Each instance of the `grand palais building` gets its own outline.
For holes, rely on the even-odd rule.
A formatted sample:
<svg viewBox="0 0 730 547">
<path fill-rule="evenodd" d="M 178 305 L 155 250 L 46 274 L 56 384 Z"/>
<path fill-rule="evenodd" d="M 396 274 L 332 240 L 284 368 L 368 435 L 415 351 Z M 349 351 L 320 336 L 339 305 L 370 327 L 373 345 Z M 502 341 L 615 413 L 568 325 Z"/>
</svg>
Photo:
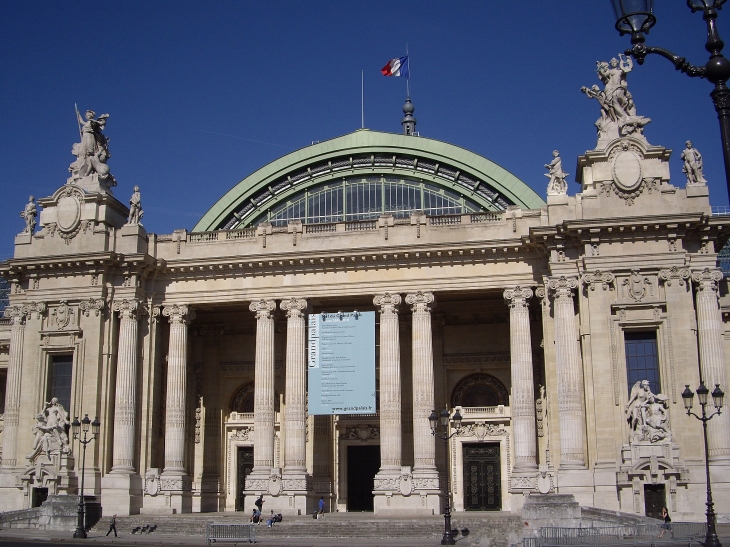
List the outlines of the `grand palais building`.
<svg viewBox="0 0 730 547">
<path fill-rule="evenodd" d="M 448 487 L 454 511 L 486 510 L 519 512 L 528 494 L 569 493 L 582 505 L 649 516 L 666 504 L 675 520 L 703 520 L 706 484 L 702 425 L 683 411 L 682 391 L 701 382 L 730 391 L 730 297 L 716 258 L 730 235 L 730 216 L 712 215 L 706 182 L 689 157 L 687 171 L 669 174 L 669 149 L 648 142 L 634 108 L 601 103 L 597 145 L 577 159 L 577 193 L 570 195 L 557 151 L 550 169 L 546 201 L 505 169 L 461 147 L 417 135 L 410 99 L 404 108 L 402 135 L 363 129 L 292 152 L 250 174 L 219 199 L 192 229 L 154 235 L 143 228 L 140 192 L 115 183 L 106 163 L 105 117 L 87 113 L 67 184 L 24 208 L 13 257 L 0 264 L 11 293 L 0 327 L 0 385 L 4 394 L 0 476 L 0 511 L 32 508 L 55 496 L 76 496 L 80 488 L 83 449 L 68 427 L 75 417 L 99 417 L 99 436 L 86 447 L 85 493 L 97 495 L 106 515 L 249 511 L 262 493 L 268 509 L 290 515 L 310 513 L 323 497 L 327 511 L 373 511 L 377 514 L 439 514 Z M 374 316 L 374 408 L 368 412 L 311 414 L 307 333 L 316 314 L 366 314 Z M 730 413 L 726 410 L 708 423 L 709 456 L 716 510 L 721 518 L 730 517 Z M 433 436 L 428 415 L 446 409 L 463 417 L 447 443 Z"/>
</svg>

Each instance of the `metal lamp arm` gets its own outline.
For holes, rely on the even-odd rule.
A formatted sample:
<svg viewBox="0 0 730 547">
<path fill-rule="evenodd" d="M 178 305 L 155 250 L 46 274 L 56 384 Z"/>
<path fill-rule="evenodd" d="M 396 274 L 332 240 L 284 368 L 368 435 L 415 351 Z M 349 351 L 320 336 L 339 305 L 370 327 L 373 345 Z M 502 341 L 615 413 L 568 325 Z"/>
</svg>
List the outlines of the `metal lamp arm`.
<svg viewBox="0 0 730 547">
<path fill-rule="evenodd" d="M 625 51 L 625 54 L 633 57 L 641 66 L 648 54 L 657 54 L 669 60 L 674 65 L 676 70 L 686 74 L 691 77 L 697 77 L 704 78 L 706 73 L 706 66 L 696 66 L 688 63 L 686 59 L 675 54 L 665 49 L 652 46 L 646 46 L 642 41 L 634 44 L 632 48 Z"/>
</svg>

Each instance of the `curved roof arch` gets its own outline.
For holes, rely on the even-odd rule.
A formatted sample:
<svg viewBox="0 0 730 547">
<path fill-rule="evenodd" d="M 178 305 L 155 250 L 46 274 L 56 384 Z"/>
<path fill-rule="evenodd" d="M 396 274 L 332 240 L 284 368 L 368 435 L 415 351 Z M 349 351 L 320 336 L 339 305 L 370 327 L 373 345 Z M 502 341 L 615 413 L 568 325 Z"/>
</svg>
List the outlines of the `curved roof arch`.
<svg viewBox="0 0 730 547">
<path fill-rule="evenodd" d="M 249 227 L 263 213 L 302 190 L 353 175 L 396 175 L 420 180 L 450 190 L 474 202 L 486 211 L 500 211 L 513 204 L 526 209 L 540 208 L 545 202 L 527 184 L 488 159 L 460 147 L 428 138 L 386 133 L 362 129 L 352 133 L 306 147 L 281 157 L 256 171 L 238 183 L 214 204 L 193 228 L 195 232 Z"/>
</svg>

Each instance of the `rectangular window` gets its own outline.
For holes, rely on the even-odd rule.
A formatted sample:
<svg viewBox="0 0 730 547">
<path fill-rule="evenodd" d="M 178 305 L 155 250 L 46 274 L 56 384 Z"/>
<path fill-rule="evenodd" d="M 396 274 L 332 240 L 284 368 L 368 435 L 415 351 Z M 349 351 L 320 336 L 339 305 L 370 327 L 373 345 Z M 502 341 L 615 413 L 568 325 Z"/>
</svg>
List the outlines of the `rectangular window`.
<svg viewBox="0 0 730 547">
<path fill-rule="evenodd" d="M 660 387 L 660 381 L 656 331 L 648 332 L 624 332 L 627 371 L 628 389 L 630 395 L 632 387 L 637 381 L 648 380 L 652 392 L 656 394 L 661 392 Z"/>
<path fill-rule="evenodd" d="M 73 360 L 73 355 L 58 355 L 52 357 L 50 371 L 48 401 L 55 397 L 68 413 L 70 411 L 71 389 L 72 382 Z"/>
</svg>

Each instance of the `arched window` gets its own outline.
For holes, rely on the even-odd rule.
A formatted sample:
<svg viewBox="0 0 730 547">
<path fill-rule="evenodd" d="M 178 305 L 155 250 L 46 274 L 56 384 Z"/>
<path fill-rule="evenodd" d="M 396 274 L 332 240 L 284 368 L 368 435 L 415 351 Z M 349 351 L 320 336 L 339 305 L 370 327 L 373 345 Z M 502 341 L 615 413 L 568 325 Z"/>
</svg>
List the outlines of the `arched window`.
<svg viewBox="0 0 730 547">
<path fill-rule="evenodd" d="M 503 405 L 509 405 L 509 395 L 507 389 L 501 381 L 492 375 L 484 373 L 476 373 L 465 377 L 457 383 L 452 392 L 451 401 L 451 406 L 474 407 L 485 407 Z"/>
<path fill-rule="evenodd" d="M 239 387 L 234 393 L 230 400 L 229 407 L 229 412 L 248 413 L 254 413 L 254 382 L 249 382 Z M 280 411 L 280 407 L 279 394 L 275 392 L 274 397 L 274 408 L 276 412 Z"/>
</svg>

